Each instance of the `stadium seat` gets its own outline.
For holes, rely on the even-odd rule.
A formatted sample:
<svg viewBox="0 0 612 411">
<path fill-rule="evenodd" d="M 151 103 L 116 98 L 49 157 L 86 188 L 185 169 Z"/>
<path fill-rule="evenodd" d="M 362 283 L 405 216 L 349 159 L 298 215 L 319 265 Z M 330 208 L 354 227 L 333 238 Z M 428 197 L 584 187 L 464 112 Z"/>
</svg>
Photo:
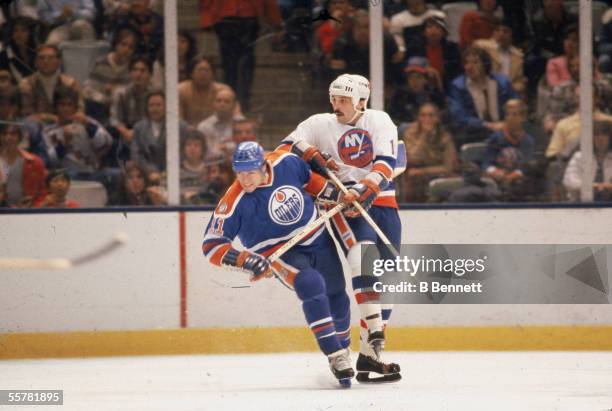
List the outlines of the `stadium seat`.
<svg viewBox="0 0 612 411">
<path fill-rule="evenodd" d="M 460 157 L 462 161 L 474 162 L 480 165 L 484 157 L 487 147 L 487 142 L 478 142 L 476 143 L 467 143 L 462 145 L 460 149 Z"/>
<path fill-rule="evenodd" d="M 106 206 L 108 198 L 107 195 L 107 191 L 102 183 L 94 181 L 88 181 L 72 180 L 70 186 L 67 198 L 77 201 L 82 207 L 102 207 Z"/>
<path fill-rule="evenodd" d="M 463 16 L 467 11 L 476 10 L 477 8 L 476 2 L 457 2 L 455 3 L 451 3 L 445 4 L 441 7 L 442 11 L 446 14 L 446 20 L 449 30 L 448 40 L 450 40 L 459 43 L 459 29 L 461 21 Z"/>
<path fill-rule="evenodd" d="M 65 41 L 59 45 L 62 55 L 63 68 L 65 73 L 75 78 L 81 86 L 88 77 L 95 60 L 100 56 L 109 52 L 110 46 L 108 42 L 104 41 Z"/>
</svg>

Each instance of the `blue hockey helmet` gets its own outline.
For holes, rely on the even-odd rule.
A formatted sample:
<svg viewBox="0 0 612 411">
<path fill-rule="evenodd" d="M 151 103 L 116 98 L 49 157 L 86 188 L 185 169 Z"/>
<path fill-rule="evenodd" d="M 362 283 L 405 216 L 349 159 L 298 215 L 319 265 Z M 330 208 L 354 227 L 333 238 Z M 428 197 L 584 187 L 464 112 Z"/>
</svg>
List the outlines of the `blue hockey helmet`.
<svg viewBox="0 0 612 411">
<path fill-rule="evenodd" d="M 261 167 L 264 163 L 264 151 L 261 145 L 256 142 L 250 141 L 242 142 L 235 149 L 232 160 L 232 169 L 236 172 L 243 172 L 261 169 Z"/>
</svg>

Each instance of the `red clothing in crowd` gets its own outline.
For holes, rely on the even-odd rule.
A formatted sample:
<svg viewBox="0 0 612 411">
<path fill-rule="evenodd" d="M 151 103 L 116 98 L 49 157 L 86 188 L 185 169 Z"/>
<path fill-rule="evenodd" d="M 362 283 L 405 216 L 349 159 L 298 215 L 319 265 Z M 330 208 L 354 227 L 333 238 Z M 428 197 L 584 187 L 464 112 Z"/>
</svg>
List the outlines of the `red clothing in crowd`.
<svg viewBox="0 0 612 411">
<path fill-rule="evenodd" d="M 464 15 L 461 21 L 459 30 L 460 38 L 460 48 L 462 49 L 472 44 L 475 40 L 482 39 L 487 39 L 492 36 L 494 27 L 490 20 L 483 16 L 480 11 L 467 11 Z"/>
<path fill-rule="evenodd" d="M 31 198 L 33 203 L 45 198 L 46 192 L 45 179 L 47 175 L 47 171 L 42 160 L 37 156 L 24 150 L 19 149 L 20 154 L 24 161 L 22 174 L 23 178 L 22 187 L 23 195 Z"/>
<path fill-rule="evenodd" d="M 275 0 L 252 0 L 248 1 L 240 0 L 200 0 L 200 26 L 203 28 L 209 28 L 219 21 L 226 17 L 265 18 L 267 23 L 275 27 L 279 27 L 283 24 L 279 9 Z"/>
<path fill-rule="evenodd" d="M 336 39 L 343 33 L 342 26 L 331 21 L 326 21 L 319 27 L 318 31 L 318 35 L 320 46 L 321 51 L 326 55 L 331 55 L 333 48 L 334 43 Z"/>
</svg>

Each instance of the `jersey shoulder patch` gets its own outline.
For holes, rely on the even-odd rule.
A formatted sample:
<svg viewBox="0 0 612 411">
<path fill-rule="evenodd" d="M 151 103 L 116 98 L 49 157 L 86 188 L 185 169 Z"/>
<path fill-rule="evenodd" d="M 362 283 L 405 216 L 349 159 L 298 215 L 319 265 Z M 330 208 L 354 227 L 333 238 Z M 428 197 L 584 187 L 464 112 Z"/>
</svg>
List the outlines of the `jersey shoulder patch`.
<svg viewBox="0 0 612 411">
<path fill-rule="evenodd" d="M 238 181 L 234 181 L 233 183 L 221 199 L 218 204 L 215 210 L 215 214 L 224 216 L 228 216 L 233 213 L 235 208 L 238 203 L 244 192 L 241 186 Z"/>
</svg>

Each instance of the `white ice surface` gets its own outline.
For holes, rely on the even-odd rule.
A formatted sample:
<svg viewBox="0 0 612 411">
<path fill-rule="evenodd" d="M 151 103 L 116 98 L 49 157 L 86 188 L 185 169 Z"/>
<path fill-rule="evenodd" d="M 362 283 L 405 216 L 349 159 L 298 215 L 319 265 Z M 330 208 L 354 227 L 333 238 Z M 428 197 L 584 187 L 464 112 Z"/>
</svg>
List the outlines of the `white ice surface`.
<svg viewBox="0 0 612 411">
<path fill-rule="evenodd" d="M 260 355 L 215 355 L 126 357 L 81 359 L 0 361 L 0 389 L 64 389 L 64 407 L 4 407 L 0 409 L 67 410 L 289 410 L 453 410 L 488 411 L 511 410 L 583 410 L 602 411 L 612 409 L 612 352 L 492 353 L 488 352 L 428 353 L 386 352 L 386 358 L 401 363 L 403 379 L 399 383 L 383 385 L 361 385 L 355 382 L 350 390 L 338 389 L 322 354 L 312 353 Z"/>
</svg>

